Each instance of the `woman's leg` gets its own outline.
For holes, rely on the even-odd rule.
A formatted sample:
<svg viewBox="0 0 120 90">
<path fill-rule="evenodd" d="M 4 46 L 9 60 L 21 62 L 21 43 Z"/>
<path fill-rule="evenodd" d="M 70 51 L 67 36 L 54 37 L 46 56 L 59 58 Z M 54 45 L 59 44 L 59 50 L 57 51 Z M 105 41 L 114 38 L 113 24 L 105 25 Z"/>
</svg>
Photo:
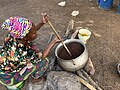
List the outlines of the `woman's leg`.
<svg viewBox="0 0 120 90">
<path fill-rule="evenodd" d="M 32 77 L 36 79 L 42 77 L 45 73 L 48 68 L 49 64 L 49 60 L 47 58 L 43 60 L 42 60 L 38 63 L 36 65 L 36 70 L 32 73 Z"/>
<path fill-rule="evenodd" d="M 23 81 L 15 85 L 11 86 L 6 86 L 7 88 L 7 90 L 22 90 L 20 89 L 24 86 L 25 82 Z"/>
</svg>

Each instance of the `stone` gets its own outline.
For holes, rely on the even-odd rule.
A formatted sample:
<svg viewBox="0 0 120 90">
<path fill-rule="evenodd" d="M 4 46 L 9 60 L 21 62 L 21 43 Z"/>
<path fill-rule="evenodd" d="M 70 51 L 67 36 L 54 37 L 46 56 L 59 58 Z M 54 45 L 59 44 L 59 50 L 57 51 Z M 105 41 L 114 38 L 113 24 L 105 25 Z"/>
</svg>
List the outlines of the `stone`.
<svg viewBox="0 0 120 90">
<path fill-rule="evenodd" d="M 80 84 L 78 76 L 72 73 L 64 71 L 52 71 L 48 73 L 47 77 L 45 82 L 41 83 L 41 81 L 39 84 L 39 82 L 35 84 L 33 84 L 29 83 L 29 89 L 27 90 L 81 90 L 81 82 Z"/>
<path fill-rule="evenodd" d="M 63 71 L 53 71 L 49 73 L 47 78 L 47 82 L 48 86 L 47 87 L 51 90 L 81 90 L 81 83 L 79 81 L 78 76 L 72 73 L 67 72 Z"/>
</svg>

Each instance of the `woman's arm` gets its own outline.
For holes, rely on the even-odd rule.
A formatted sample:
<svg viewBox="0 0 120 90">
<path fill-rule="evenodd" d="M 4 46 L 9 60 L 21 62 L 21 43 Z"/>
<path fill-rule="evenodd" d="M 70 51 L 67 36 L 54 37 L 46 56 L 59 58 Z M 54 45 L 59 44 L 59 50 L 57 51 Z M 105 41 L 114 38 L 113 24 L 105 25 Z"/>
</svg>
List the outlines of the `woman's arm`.
<svg viewBox="0 0 120 90">
<path fill-rule="evenodd" d="M 57 37 L 53 39 L 50 43 L 45 49 L 43 52 L 43 57 L 41 58 L 45 58 L 49 53 L 52 48 L 55 44 L 55 43 L 60 42 L 60 41 Z"/>
<path fill-rule="evenodd" d="M 36 25 L 36 30 L 38 31 L 44 24 L 45 23 L 41 22 Z"/>
<path fill-rule="evenodd" d="M 36 30 L 38 31 L 47 21 L 48 23 L 48 15 L 44 15 L 42 18 L 41 22 L 36 25 Z"/>
</svg>

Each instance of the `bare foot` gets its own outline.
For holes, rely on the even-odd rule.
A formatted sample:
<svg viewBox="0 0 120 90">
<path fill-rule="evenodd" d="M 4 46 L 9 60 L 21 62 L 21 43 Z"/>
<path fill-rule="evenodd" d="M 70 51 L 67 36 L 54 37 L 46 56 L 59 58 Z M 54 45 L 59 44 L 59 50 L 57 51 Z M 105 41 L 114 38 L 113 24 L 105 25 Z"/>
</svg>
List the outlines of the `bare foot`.
<svg viewBox="0 0 120 90">
<path fill-rule="evenodd" d="M 45 77 L 40 77 L 42 78 L 35 79 L 33 78 L 31 82 L 33 83 L 31 84 L 43 83 L 44 83 L 45 79 Z"/>
</svg>

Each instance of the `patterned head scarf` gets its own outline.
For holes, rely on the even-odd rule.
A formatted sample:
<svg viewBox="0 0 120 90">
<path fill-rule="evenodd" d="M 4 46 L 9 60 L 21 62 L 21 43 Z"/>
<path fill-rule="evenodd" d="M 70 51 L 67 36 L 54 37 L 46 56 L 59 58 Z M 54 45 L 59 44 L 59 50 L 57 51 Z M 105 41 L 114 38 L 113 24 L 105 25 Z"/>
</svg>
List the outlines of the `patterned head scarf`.
<svg viewBox="0 0 120 90">
<path fill-rule="evenodd" d="M 2 29 L 4 29 L 10 31 L 10 35 L 15 38 L 20 38 L 21 39 L 26 36 L 29 32 L 32 26 L 32 21 L 29 20 L 25 18 L 19 17 L 11 17 L 7 19 L 6 19 L 4 23 L 3 21 L 2 27 L 1 25 Z"/>
</svg>

